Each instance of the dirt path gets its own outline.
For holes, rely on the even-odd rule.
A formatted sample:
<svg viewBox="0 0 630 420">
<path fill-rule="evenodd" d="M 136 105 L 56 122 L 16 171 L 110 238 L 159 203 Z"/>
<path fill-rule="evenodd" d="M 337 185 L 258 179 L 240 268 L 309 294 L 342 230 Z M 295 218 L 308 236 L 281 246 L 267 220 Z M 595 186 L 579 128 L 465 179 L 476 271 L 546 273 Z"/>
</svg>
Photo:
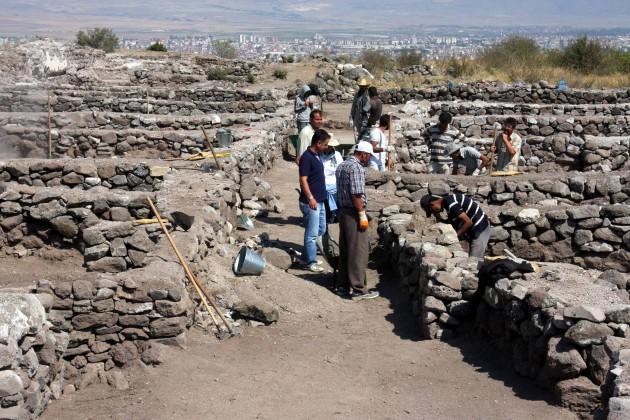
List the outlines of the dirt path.
<svg viewBox="0 0 630 420">
<path fill-rule="evenodd" d="M 353 302 L 338 298 L 324 287 L 330 280 L 330 276 L 317 276 L 298 271 L 287 273 L 269 270 L 268 276 L 243 281 L 255 282 L 257 289 L 266 294 L 282 309 L 279 323 L 268 327 L 248 327 L 239 338 L 218 342 L 196 330 L 191 331 L 186 349 L 169 348 L 162 367 L 132 371 L 130 391 L 116 391 L 101 385 L 91 387 L 52 403 L 44 415 L 44 419 L 200 419 L 204 418 L 269 419 L 299 418 L 312 419 L 356 419 L 483 418 L 503 419 L 574 418 L 572 414 L 544 401 L 545 393 L 513 373 L 509 363 L 503 361 L 489 348 L 462 340 L 453 344 L 419 340 L 407 300 L 397 293 L 398 287 L 393 278 L 370 271 L 369 281 L 378 284 L 382 297 L 373 301 Z M 283 162 L 265 176 L 286 204 L 286 214 L 267 219 L 268 224 L 259 224 L 258 228 L 289 244 L 300 244 L 303 232 L 298 223 L 295 164 Z"/>
</svg>

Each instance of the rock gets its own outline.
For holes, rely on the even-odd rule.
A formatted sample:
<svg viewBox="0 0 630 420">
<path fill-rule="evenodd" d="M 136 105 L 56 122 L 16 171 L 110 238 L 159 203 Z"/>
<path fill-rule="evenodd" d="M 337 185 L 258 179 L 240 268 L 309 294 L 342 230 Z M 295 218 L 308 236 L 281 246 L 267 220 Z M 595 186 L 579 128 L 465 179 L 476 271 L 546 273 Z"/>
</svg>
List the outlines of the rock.
<svg viewBox="0 0 630 420">
<path fill-rule="evenodd" d="M 125 365 L 131 361 L 139 358 L 139 354 L 136 345 L 129 341 L 125 341 L 115 345 L 110 349 L 110 351 L 112 358 L 117 364 L 121 365 Z"/>
<path fill-rule="evenodd" d="M 193 305 L 189 298 L 186 296 L 178 302 L 174 302 L 169 300 L 161 300 L 155 301 L 155 308 L 158 313 L 163 316 L 168 317 L 173 317 L 182 315 L 186 313 Z"/>
<path fill-rule="evenodd" d="M 121 257 L 105 257 L 96 261 L 88 262 L 87 266 L 91 271 L 113 273 L 125 271 L 127 269 L 127 265 L 125 259 Z"/>
<path fill-rule="evenodd" d="M 429 184 L 428 188 L 429 194 L 438 195 L 446 195 L 450 193 L 450 188 L 446 182 L 442 181 L 431 181 Z"/>
<path fill-rule="evenodd" d="M 89 247 L 105 243 L 106 239 L 102 232 L 96 227 L 92 227 L 83 230 L 82 235 L 83 240 Z"/>
<path fill-rule="evenodd" d="M 599 407 L 601 403 L 601 393 L 600 388 L 584 376 L 559 382 L 554 386 L 554 392 L 561 405 L 570 409 L 573 411 L 590 413 Z"/>
<path fill-rule="evenodd" d="M 438 272 L 434 277 L 434 281 L 456 291 L 461 290 L 461 279 L 457 278 L 449 273 L 445 272 Z"/>
<path fill-rule="evenodd" d="M 266 262 L 282 270 L 288 270 L 292 265 L 292 259 L 290 255 L 285 251 L 283 249 L 271 247 L 267 247 L 263 249 L 262 254 Z"/>
<path fill-rule="evenodd" d="M 145 364 L 150 365 L 161 365 L 164 361 L 164 346 L 158 343 L 153 342 L 146 350 L 141 353 L 141 359 Z"/>
<path fill-rule="evenodd" d="M 578 351 L 567 343 L 567 342 L 556 337 L 552 337 L 548 342 L 547 355 L 543 369 L 542 374 L 545 379 L 551 382 L 559 380 L 577 377 L 587 366 L 585 362 Z"/>
<path fill-rule="evenodd" d="M 72 318 L 72 324 L 76 330 L 84 330 L 92 328 L 103 327 L 110 327 L 115 325 L 118 319 L 118 315 L 110 312 L 100 313 L 95 313 L 91 312 L 93 313 L 80 314 Z"/>
<path fill-rule="evenodd" d="M 528 224 L 535 223 L 540 217 L 540 211 L 537 209 L 523 209 L 518 213 L 517 218 L 517 223 L 522 224 Z"/>
<path fill-rule="evenodd" d="M 630 276 L 625 273 L 621 273 L 616 270 L 607 270 L 600 275 L 599 278 L 607 281 L 611 283 L 616 285 L 619 289 L 626 290 Z"/>
<path fill-rule="evenodd" d="M 40 220 L 47 221 L 54 219 L 56 217 L 63 215 L 66 211 L 65 207 L 60 204 L 58 200 L 53 200 L 53 201 L 45 203 L 40 204 L 36 206 L 31 207 L 30 212 L 31 217 L 36 220 Z"/>
<path fill-rule="evenodd" d="M 444 303 L 440 300 L 432 296 L 426 296 L 424 299 L 424 306 L 425 310 L 439 313 L 446 312 L 447 309 Z"/>
<path fill-rule="evenodd" d="M 4 397 L 17 394 L 23 392 L 23 383 L 19 375 L 15 372 L 11 370 L 0 371 L 0 397 Z"/>
<path fill-rule="evenodd" d="M 606 318 L 604 311 L 600 308 L 592 306 L 586 305 L 582 305 L 578 306 L 574 306 L 565 308 L 563 312 L 564 316 L 569 318 L 586 320 L 594 322 L 603 322 Z"/>
<path fill-rule="evenodd" d="M 567 213 L 571 219 L 578 220 L 582 219 L 595 218 L 599 218 L 600 216 L 599 207 L 592 205 L 585 206 L 571 207 L 567 209 Z"/>
<path fill-rule="evenodd" d="M 112 221 L 129 221 L 133 219 L 128 209 L 124 207 L 112 207 L 110 210 L 110 216 Z"/>
<path fill-rule="evenodd" d="M 186 327 L 186 318 L 182 317 L 175 318 L 163 318 L 157 319 L 151 322 L 149 329 L 149 334 L 152 338 L 175 337 L 184 332 Z"/>
<path fill-rule="evenodd" d="M 127 244 L 132 247 L 140 251 L 147 252 L 151 251 L 153 249 L 154 245 L 153 241 L 149 237 L 145 229 L 139 229 L 129 238 L 127 240 Z"/>
<path fill-rule="evenodd" d="M 31 294 L 9 293 L 0 293 L 0 325 L 6 324 L 10 326 L 7 334 L 0 338 L 0 342 L 7 343 L 8 338 L 14 338 L 18 343 L 25 334 L 35 334 L 42 328 L 46 319 L 45 309 L 36 297 Z"/>
<path fill-rule="evenodd" d="M 606 378 L 610 369 L 610 357 L 606 351 L 605 346 L 601 345 L 595 345 L 587 349 L 587 354 L 588 376 L 596 385 L 602 385 L 606 380 Z"/>
<path fill-rule="evenodd" d="M 127 380 L 121 371 L 117 370 L 111 370 L 105 374 L 108 384 L 118 390 L 123 390 L 121 391 L 127 390 L 130 388 L 129 384 Z"/>
<path fill-rule="evenodd" d="M 238 313 L 242 317 L 246 319 L 252 319 L 269 324 L 273 322 L 277 322 L 279 318 L 279 314 L 276 308 L 270 303 L 251 293 L 242 293 L 239 295 L 240 301 L 231 308 Z"/>
<path fill-rule="evenodd" d="M 86 261 L 92 261 L 99 260 L 109 254 L 110 248 L 106 243 L 100 243 L 100 244 L 84 249 L 84 254 Z"/>
<path fill-rule="evenodd" d="M 577 323 L 568 329 L 564 336 L 568 341 L 579 346 L 584 347 L 596 344 L 601 344 L 603 338 L 614 334 L 614 331 L 605 324 L 596 323 L 585 320 L 581 320 Z"/>
<path fill-rule="evenodd" d="M 63 236 L 70 239 L 75 237 L 78 235 L 79 229 L 78 225 L 74 221 L 74 219 L 70 216 L 60 216 L 51 220 L 52 227 Z"/>
<path fill-rule="evenodd" d="M 612 322 L 620 324 L 630 324 L 630 305 L 617 305 L 606 309 L 606 319 L 608 322 Z"/>
</svg>

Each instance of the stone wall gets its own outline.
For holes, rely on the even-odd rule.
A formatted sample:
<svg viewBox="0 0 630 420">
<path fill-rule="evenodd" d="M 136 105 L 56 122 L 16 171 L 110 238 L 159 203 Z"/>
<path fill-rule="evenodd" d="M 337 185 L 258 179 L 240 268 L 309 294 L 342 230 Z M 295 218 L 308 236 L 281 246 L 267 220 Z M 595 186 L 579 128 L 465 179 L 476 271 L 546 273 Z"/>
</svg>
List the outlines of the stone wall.
<svg viewBox="0 0 630 420">
<path fill-rule="evenodd" d="M 51 89 L 51 104 L 54 112 L 97 111 L 130 112 L 146 112 L 147 96 L 151 111 L 160 114 L 171 113 L 186 113 L 195 109 L 204 112 L 232 112 L 236 110 L 243 112 L 274 112 L 276 108 L 273 103 L 278 101 L 273 92 L 266 90 L 255 92 L 247 90 L 222 88 L 218 87 L 169 89 L 165 88 L 152 88 L 114 87 L 95 90 L 77 90 L 70 87 L 63 89 Z M 47 91 L 18 88 L 0 92 L 0 112 L 47 112 L 48 96 Z"/>
<path fill-rule="evenodd" d="M 510 206 L 515 205 L 543 205 L 551 206 L 561 204 L 571 205 L 592 203 L 605 204 L 625 203 L 630 205 L 630 178 L 627 172 L 623 172 L 588 176 L 578 173 L 570 173 L 556 176 L 553 180 L 543 175 L 523 175 L 503 178 L 483 176 L 476 177 L 464 176 L 450 176 L 445 181 L 443 176 L 402 173 L 367 171 L 367 185 L 382 191 L 392 192 L 401 197 L 416 201 L 429 192 L 436 194 L 447 194 L 453 192 L 463 192 L 482 204 Z"/>
<path fill-rule="evenodd" d="M 556 209 L 511 208 L 500 211 L 496 216 L 491 216 L 492 231 L 489 247 L 490 253 L 494 255 L 503 255 L 503 250 L 507 247 L 519 257 L 534 261 L 549 261 L 568 262 L 580 266 L 605 270 L 612 269 L 622 272 L 630 272 L 630 205 L 615 204 L 602 206 L 591 205 Z"/>
<path fill-rule="evenodd" d="M 2 355 L 0 366 L 0 417 L 6 419 L 26 419 L 39 417 L 51 398 L 59 398 L 63 389 L 65 368 L 61 358 L 66 351 L 69 341 L 67 332 L 55 330 L 47 319 L 45 309 L 52 301 L 51 296 L 45 294 L 6 293 L 0 293 L 0 351 Z"/>
<path fill-rule="evenodd" d="M 200 130 L 188 130 L 183 127 L 199 127 L 207 123 L 217 122 L 215 117 L 198 117 L 185 124 L 174 122 L 170 128 L 179 127 L 179 129 L 164 129 L 158 125 L 159 119 L 151 116 L 138 116 L 137 120 L 129 121 L 134 126 L 144 125 L 148 128 L 96 129 L 83 128 L 79 129 L 56 129 L 51 132 L 53 150 L 52 157 L 96 157 L 101 158 L 122 155 L 132 151 L 153 151 L 156 157 L 164 157 L 198 153 L 207 148 L 205 137 Z M 6 144 L 15 146 L 24 157 L 41 157 L 48 152 L 48 129 L 7 125 L 0 129 L 0 136 Z M 229 126 L 234 123 L 242 124 L 249 123 L 256 125 L 268 123 L 267 129 L 284 126 L 283 118 L 268 119 L 261 115 L 254 114 L 247 117 L 227 118 L 222 121 L 222 126 Z M 252 137 L 258 132 L 250 128 L 237 127 L 232 129 L 233 141 L 238 142 Z M 209 138 L 213 137 L 214 132 L 208 132 Z"/>
<path fill-rule="evenodd" d="M 447 340 L 458 334 L 474 332 L 490 339 L 493 344 L 510 356 L 515 369 L 519 374 L 535 379 L 539 384 L 553 390 L 559 404 L 584 415 L 605 411 L 609 394 L 610 371 L 616 360 L 630 348 L 629 329 L 628 278 L 618 272 L 610 271 L 600 274 L 561 264 L 545 265 L 536 273 L 514 273 L 493 283 L 480 283 L 476 260 L 469 258 L 462 250 L 451 225 L 433 224 L 421 215 L 417 206 L 410 204 L 402 206 L 395 205 L 382 209 L 378 227 L 380 242 L 400 276 L 404 291 L 410 296 L 413 315 L 425 338 Z M 626 402 L 613 398 L 611 402 L 611 415 L 622 411 Z M 617 397 L 623 384 L 622 376 L 612 395 Z"/>
<path fill-rule="evenodd" d="M 380 96 L 384 103 L 393 104 L 403 104 L 410 100 L 449 101 L 458 99 L 468 101 L 480 100 L 488 102 L 534 103 L 569 104 L 602 104 L 625 103 L 630 102 L 630 91 L 626 89 L 612 90 L 587 90 L 571 89 L 567 91 L 561 91 L 545 83 L 518 86 L 512 85 L 506 85 L 499 82 L 476 82 L 476 83 L 446 86 L 442 85 L 416 89 L 394 89 L 381 91 Z"/>
<path fill-rule="evenodd" d="M 630 103 L 614 104 L 588 104 L 582 105 L 560 104 L 535 104 L 513 103 L 503 103 L 499 102 L 491 103 L 481 101 L 467 102 L 434 102 L 426 104 L 428 116 L 438 116 L 443 112 L 447 112 L 454 116 L 508 115 L 516 116 L 519 115 L 530 115 L 534 116 L 543 115 L 591 116 L 615 116 L 630 115 Z M 421 106 L 424 104 L 417 104 Z"/>
<path fill-rule="evenodd" d="M 91 160 L 85 159 L 55 160 L 20 159 L 22 160 L 0 161 L 0 182 L 15 182 L 21 184 L 38 187 L 51 187 L 64 186 L 70 188 L 89 189 L 99 186 L 111 189 L 152 192 L 160 189 L 162 182 L 163 171 L 158 168 L 153 168 L 142 162 L 118 162 L 110 160 Z"/>
</svg>

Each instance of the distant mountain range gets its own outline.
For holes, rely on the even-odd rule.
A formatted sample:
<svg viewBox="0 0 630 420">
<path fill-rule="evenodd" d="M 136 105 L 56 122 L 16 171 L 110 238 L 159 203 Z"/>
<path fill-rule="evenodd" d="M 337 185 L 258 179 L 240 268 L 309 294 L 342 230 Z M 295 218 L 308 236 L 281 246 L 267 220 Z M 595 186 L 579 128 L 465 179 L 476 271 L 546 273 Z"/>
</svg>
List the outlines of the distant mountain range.
<svg viewBox="0 0 630 420">
<path fill-rule="evenodd" d="M 98 25 L 111 27 L 118 31 L 186 31 L 193 30 L 205 32 L 293 30 L 297 32 L 335 29 L 344 30 L 392 30 L 425 25 L 496 26 L 517 26 L 530 25 L 567 26 L 590 28 L 630 26 L 630 0 L 389 0 L 308 0 L 233 0 L 229 1 L 201 0 L 155 0 L 151 1 L 115 0 L 102 1 L 90 0 L 0 0 L 0 35 L 26 35 L 31 34 L 61 36 L 70 36 L 80 29 Z"/>
</svg>

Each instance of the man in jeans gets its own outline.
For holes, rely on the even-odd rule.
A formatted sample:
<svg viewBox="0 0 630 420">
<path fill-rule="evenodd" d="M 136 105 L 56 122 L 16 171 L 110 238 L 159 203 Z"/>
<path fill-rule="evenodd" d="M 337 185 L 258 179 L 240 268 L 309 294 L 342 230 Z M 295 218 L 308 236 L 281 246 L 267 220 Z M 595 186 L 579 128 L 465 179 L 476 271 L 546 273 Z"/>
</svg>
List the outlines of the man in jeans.
<svg viewBox="0 0 630 420">
<path fill-rule="evenodd" d="M 317 257 L 317 237 L 323 235 L 326 230 L 325 203 L 327 198 L 324 169 L 319 154 L 327 150 L 330 136 L 325 130 L 317 129 L 313 135 L 310 146 L 302 155 L 299 162 L 299 178 L 301 190 L 299 201 L 299 206 L 304 216 L 305 234 L 304 232 L 305 263 L 311 272 L 321 272 L 325 269 L 318 264 Z"/>
<path fill-rule="evenodd" d="M 361 141 L 356 145 L 354 155 L 338 166 L 336 171 L 338 200 L 340 208 L 339 223 L 339 246 L 340 250 L 339 261 L 339 272 L 335 285 L 336 293 L 344 295 L 350 291 L 350 297 L 354 300 L 368 299 L 378 297 L 379 293 L 375 291 L 368 291 L 365 283 L 369 252 L 369 222 L 366 214 L 367 202 L 365 191 L 365 173 L 364 169 L 373 154 L 373 148 L 369 142 Z"/>
<path fill-rule="evenodd" d="M 469 256 L 483 259 L 489 239 L 491 228 L 487 217 L 479 205 L 469 197 L 461 193 L 457 193 L 443 196 L 427 194 L 420 201 L 421 207 L 425 210 L 427 218 L 433 214 L 438 215 L 442 210 L 446 210 L 449 222 L 456 231 L 458 238 L 469 241 Z"/>
</svg>

